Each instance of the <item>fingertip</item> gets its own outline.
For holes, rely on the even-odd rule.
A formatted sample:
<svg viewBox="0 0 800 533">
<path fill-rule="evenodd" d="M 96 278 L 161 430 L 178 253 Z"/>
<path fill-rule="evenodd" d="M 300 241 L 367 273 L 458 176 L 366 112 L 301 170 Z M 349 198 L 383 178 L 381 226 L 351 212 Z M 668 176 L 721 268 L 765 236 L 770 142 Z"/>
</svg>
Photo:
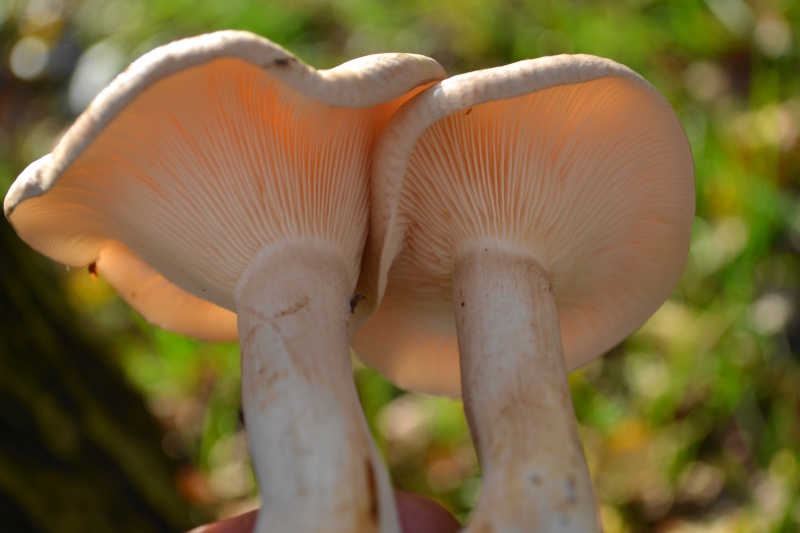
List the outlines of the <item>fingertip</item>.
<svg viewBox="0 0 800 533">
<path fill-rule="evenodd" d="M 454 516 L 444 506 L 429 498 L 416 494 L 397 491 L 396 496 L 397 506 L 403 533 L 455 533 L 459 531 L 461 526 Z"/>
<path fill-rule="evenodd" d="M 251 533 L 254 529 L 258 511 L 255 510 L 250 512 L 217 522 L 212 524 L 204 525 L 185 533 Z"/>
</svg>

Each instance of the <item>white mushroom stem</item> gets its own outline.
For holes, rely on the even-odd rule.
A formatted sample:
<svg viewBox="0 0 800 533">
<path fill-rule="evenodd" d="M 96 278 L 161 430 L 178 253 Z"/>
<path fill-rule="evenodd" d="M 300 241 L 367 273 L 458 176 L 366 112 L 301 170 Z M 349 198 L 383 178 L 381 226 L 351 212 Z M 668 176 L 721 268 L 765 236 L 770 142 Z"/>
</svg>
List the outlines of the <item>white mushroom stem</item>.
<svg viewBox="0 0 800 533">
<path fill-rule="evenodd" d="M 367 427 L 353 381 L 350 354 L 350 303 L 352 280 L 347 261 L 341 252 L 325 242 L 294 240 L 263 248 L 246 270 L 237 287 L 237 306 L 242 354 L 243 405 L 250 449 L 261 490 L 261 507 L 255 531 L 259 533 L 399 533 L 399 523 L 389 479 Z"/>
<path fill-rule="evenodd" d="M 454 263 L 453 294 L 461 365 L 464 405 L 483 471 L 483 493 L 465 532 L 517 533 L 528 532 L 590 533 L 600 531 L 596 504 L 585 458 L 579 438 L 562 352 L 560 327 L 549 276 L 530 254 L 522 250 L 491 243 L 473 241 L 461 247 Z"/>
</svg>

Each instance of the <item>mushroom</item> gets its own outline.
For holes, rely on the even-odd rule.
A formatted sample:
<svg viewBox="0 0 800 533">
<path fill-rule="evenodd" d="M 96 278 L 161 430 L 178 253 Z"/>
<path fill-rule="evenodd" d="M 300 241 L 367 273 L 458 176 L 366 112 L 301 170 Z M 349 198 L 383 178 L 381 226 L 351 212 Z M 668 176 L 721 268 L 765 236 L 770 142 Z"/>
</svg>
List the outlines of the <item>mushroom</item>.
<svg viewBox="0 0 800 533">
<path fill-rule="evenodd" d="M 463 394 L 465 410 L 483 470 L 483 492 L 466 531 L 519 532 L 586 532 L 599 530 L 596 505 L 572 405 L 566 374 L 615 346 L 640 325 L 670 296 L 686 261 L 694 210 L 693 162 L 687 139 L 671 107 L 655 88 L 630 69 L 606 59 L 579 55 L 541 58 L 449 78 L 419 93 L 393 116 L 379 137 L 373 161 L 371 229 L 365 251 L 360 292 L 376 296 L 366 303 L 379 304 L 375 315 L 354 337 L 354 349 L 361 358 L 402 387 L 446 395 Z"/>
<path fill-rule="evenodd" d="M 445 75 L 434 60 L 411 54 L 381 54 L 358 59 L 326 71 L 314 70 L 277 45 L 247 32 L 225 31 L 174 42 L 144 55 L 111 83 L 69 129 L 51 154 L 30 165 L 14 183 L 4 202 L 5 213 L 21 238 L 41 253 L 70 266 L 87 266 L 108 278 L 122 296 L 154 324 L 192 336 L 219 341 L 239 334 L 242 350 L 243 401 L 249 444 L 261 490 L 262 510 L 255 530 L 262 532 L 399 532 L 391 486 L 361 411 L 351 374 L 350 337 L 355 324 L 349 303 L 357 280 L 368 221 L 368 170 L 375 138 L 391 114 L 414 93 Z"/>
</svg>

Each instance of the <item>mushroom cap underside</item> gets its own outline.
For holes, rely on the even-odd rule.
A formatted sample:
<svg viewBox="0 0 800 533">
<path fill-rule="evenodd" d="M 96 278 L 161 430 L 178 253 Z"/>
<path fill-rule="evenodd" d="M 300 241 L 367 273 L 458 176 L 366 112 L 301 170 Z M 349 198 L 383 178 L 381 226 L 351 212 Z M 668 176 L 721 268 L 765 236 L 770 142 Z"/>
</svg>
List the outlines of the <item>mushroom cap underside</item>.
<svg viewBox="0 0 800 533">
<path fill-rule="evenodd" d="M 235 285 L 251 258 L 264 246 L 286 239 L 314 239 L 334 244 L 346 255 L 355 286 L 368 220 L 368 170 L 375 138 L 392 113 L 409 97 L 445 74 L 432 59 L 406 54 L 382 54 L 354 60 L 327 71 L 316 71 L 268 40 L 243 32 L 221 32 L 174 42 L 144 55 L 113 81 L 67 131 L 52 153 L 29 166 L 14 183 L 4 202 L 5 213 L 20 236 L 35 249 L 61 263 L 78 267 L 94 263 L 130 303 L 157 325 L 176 330 L 167 308 L 184 314 L 177 331 L 205 338 L 235 338 Z M 165 305 L 158 292 L 180 297 Z"/>
<path fill-rule="evenodd" d="M 354 348 L 363 360 L 403 387 L 455 396 L 461 392 L 451 286 L 452 267 L 459 249 L 485 241 L 499 243 L 528 254 L 550 275 L 560 321 L 565 360 L 569 370 L 579 367 L 621 342 L 656 310 L 676 286 L 686 260 L 694 212 L 693 162 L 686 136 L 671 107 L 655 89 L 632 71 L 608 60 L 586 56 L 563 56 L 539 59 L 448 79 L 427 89 L 402 108 L 387 125 L 377 144 L 372 181 L 372 226 L 364 260 L 363 292 L 378 293 L 380 303 L 372 319 L 355 335 Z"/>
</svg>

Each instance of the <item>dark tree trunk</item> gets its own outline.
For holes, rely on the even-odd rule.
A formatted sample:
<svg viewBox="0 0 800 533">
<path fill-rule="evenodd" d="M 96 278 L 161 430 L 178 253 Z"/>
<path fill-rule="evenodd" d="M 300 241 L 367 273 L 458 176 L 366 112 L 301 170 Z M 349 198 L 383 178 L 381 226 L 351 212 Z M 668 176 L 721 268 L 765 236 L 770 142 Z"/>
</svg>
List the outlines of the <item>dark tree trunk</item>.
<svg viewBox="0 0 800 533">
<path fill-rule="evenodd" d="M 162 454 L 161 429 L 145 407 L 142 398 L 128 385 L 104 342 L 83 328 L 68 305 L 54 273 L 56 268 L 21 242 L 4 219 L 0 224 L 0 421 L 0 533 L 45 532 L 158 532 L 181 531 L 190 527 L 188 506 L 181 497 L 175 480 L 179 465 Z"/>
</svg>

